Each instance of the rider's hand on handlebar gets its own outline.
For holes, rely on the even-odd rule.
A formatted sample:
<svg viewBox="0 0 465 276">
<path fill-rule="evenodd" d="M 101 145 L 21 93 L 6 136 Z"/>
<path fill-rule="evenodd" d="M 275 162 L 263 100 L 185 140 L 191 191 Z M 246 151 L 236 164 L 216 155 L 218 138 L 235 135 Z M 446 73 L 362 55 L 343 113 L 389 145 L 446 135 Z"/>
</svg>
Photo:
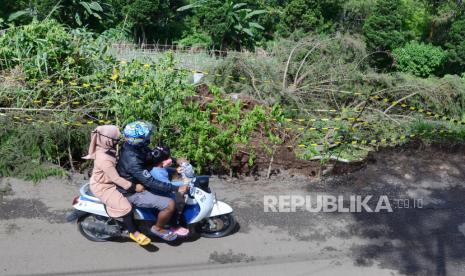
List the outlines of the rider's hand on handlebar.
<svg viewBox="0 0 465 276">
<path fill-rule="evenodd" d="M 137 193 L 145 191 L 145 187 L 141 184 L 136 184 L 135 189 L 135 190 Z"/>
<path fill-rule="evenodd" d="M 178 189 L 178 192 L 182 194 L 188 193 L 187 192 L 189 187 L 186 185 L 182 185 L 184 186 L 180 186 Z"/>
</svg>

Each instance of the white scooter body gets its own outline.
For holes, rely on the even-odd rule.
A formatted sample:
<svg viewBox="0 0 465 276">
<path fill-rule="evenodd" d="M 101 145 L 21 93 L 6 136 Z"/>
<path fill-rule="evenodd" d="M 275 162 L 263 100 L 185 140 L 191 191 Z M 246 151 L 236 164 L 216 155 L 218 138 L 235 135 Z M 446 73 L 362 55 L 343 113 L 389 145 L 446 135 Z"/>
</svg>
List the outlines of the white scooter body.
<svg viewBox="0 0 465 276">
<path fill-rule="evenodd" d="M 233 209 L 227 204 L 223 202 L 216 200 L 216 196 L 212 193 L 208 193 L 199 188 L 191 187 L 190 190 L 190 194 L 194 198 L 187 198 L 185 210 L 183 214 L 188 224 L 196 223 L 199 222 L 205 218 L 212 217 L 232 213 Z M 196 206 L 200 206 L 200 210 L 196 211 Z"/>
<path fill-rule="evenodd" d="M 197 187 L 194 187 L 193 182 L 195 181 L 195 177 L 190 185 L 189 196 L 186 201 L 186 205 L 183 212 L 183 215 L 187 224 L 192 224 L 197 223 L 206 218 L 219 216 L 232 213 L 233 209 L 227 204 L 221 201 L 217 201 L 215 195 L 212 193 L 208 193 Z M 90 193 L 89 184 L 87 183 L 80 188 L 80 195 L 73 204 L 74 208 L 80 211 L 105 217 L 109 217 L 102 202 Z M 149 210 L 144 208 L 134 208 L 134 218 L 137 220 L 156 220 L 153 210 Z"/>
</svg>

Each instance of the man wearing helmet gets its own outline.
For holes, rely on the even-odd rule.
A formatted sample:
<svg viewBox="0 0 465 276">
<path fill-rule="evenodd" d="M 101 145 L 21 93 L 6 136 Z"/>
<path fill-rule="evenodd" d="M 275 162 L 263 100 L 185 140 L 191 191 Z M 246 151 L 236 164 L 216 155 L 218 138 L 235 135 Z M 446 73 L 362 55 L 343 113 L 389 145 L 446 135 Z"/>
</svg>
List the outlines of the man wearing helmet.
<svg viewBox="0 0 465 276">
<path fill-rule="evenodd" d="M 154 179 L 150 173 L 147 164 L 147 156 L 149 156 L 151 151 L 149 147 L 153 126 L 149 123 L 142 121 L 137 121 L 127 125 L 124 130 L 125 142 L 122 147 L 120 154 L 120 158 L 117 165 L 117 169 L 120 176 L 134 183 L 140 183 L 150 190 L 162 193 L 171 192 L 177 192 L 184 193 L 188 190 L 186 184 L 180 187 Z M 172 216 L 175 210 L 175 204 L 174 200 L 168 197 L 156 195 L 148 191 L 136 193 L 120 188 L 120 192 L 133 204 L 139 207 L 146 208 L 155 208 L 159 210 L 158 217 L 156 223 L 151 229 L 152 233 L 167 241 L 171 241 L 177 238 L 177 235 L 173 232 L 163 228 Z"/>
</svg>

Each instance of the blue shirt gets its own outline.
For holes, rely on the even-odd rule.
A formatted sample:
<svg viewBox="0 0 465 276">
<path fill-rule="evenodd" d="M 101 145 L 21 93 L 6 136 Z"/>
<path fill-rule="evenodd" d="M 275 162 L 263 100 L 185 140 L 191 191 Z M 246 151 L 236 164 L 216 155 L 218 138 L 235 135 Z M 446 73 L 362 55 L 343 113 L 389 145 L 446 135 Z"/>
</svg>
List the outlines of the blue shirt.
<svg viewBox="0 0 465 276">
<path fill-rule="evenodd" d="M 171 181 L 172 175 L 174 173 L 175 169 L 171 168 L 168 168 L 154 167 L 150 172 L 153 178 L 159 181 L 167 183 L 171 183 L 171 184 L 176 186 L 180 186 L 184 185 L 182 181 Z"/>
</svg>

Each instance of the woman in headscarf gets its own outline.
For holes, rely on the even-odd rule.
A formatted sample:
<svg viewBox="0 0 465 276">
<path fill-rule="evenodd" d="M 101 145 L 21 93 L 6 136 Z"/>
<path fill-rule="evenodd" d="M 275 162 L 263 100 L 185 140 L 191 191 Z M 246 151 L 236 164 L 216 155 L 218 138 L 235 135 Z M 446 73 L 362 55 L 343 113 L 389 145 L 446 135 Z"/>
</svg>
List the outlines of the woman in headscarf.
<svg viewBox="0 0 465 276">
<path fill-rule="evenodd" d="M 88 155 L 82 158 L 90 160 L 94 160 L 94 166 L 92 175 L 90 181 L 90 189 L 94 195 L 98 198 L 105 204 L 108 215 L 113 218 L 122 218 L 123 226 L 130 232 L 129 237 L 140 245 L 148 245 L 151 241 L 148 237 L 138 231 L 135 226 L 132 216 L 132 205 L 117 189 L 117 185 L 126 190 L 131 190 L 135 192 L 142 192 L 144 189 L 141 184 L 134 184 L 124 178 L 120 177 L 116 169 L 116 146 L 120 139 L 121 134 L 117 126 L 111 125 L 98 126 L 92 133 Z"/>
</svg>

